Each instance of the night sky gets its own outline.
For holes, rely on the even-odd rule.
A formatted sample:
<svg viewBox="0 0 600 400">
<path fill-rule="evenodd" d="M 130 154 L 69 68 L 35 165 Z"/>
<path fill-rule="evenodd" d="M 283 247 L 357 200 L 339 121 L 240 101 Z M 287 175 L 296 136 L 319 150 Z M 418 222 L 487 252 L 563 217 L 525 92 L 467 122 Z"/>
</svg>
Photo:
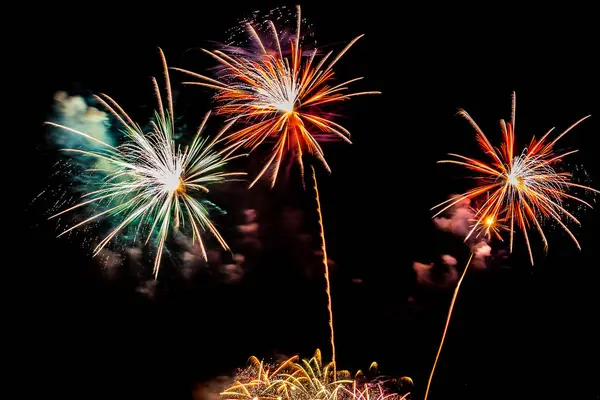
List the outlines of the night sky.
<svg viewBox="0 0 600 400">
<path fill-rule="evenodd" d="M 138 291 L 150 275 L 151 264 L 141 269 L 125 262 L 111 278 L 77 236 L 56 239 L 57 227 L 45 218 L 46 199 L 31 200 L 47 186 L 58 152 L 49 145 L 42 122 L 52 116 L 53 94 L 59 90 L 86 97 L 94 93 L 109 93 L 137 120 L 148 118 L 154 105 L 150 76 L 161 76 L 157 45 L 163 49 L 170 65 L 205 73 L 215 63 L 198 49 L 226 39 L 226 30 L 254 9 L 266 11 L 280 4 L 172 3 L 127 12 L 124 5 L 92 4 L 84 8 L 53 4 L 42 6 L 29 21 L 39 33 L 23 44 L 19 60 L 33 70 L 26 80 L 25 142 L 19 150 L 31 157 L 23 167 L 29 183 L 22 189 L 25 237 L 16 241 L 11 264 L 28 276 L 20 281 L 18 303 L 26 306 L 19 318 L 25 328 L 22 360 L 27 382 L 24 391 L 35 390 L 35 397 L 159 399 L 191 399 L 195 384 L 229 374 L 253 355 L 266 358 L 298 354 L 309 358 L 318 346 L 329 355 L 326 300 L 319 260 L 311 253 L 318 249 L 318 228 L 312 191 L 304 192 L 293 169 L 290 178 L 271 192 L 263 185 L 247 191 L 243 183 L 227 186 L 213 198 L 229 212 L 216 220 L 225 238 L 237 244 L 244 209 L 256 209 L 262 249 L 248 256 L 242 279 L 236 283 L 223 280 L 219 263 L 198 268 L 189 278 L 166 256 L 153 297 Z M 435 164 L 449 152 L 479 156 L 473 129 L 455 113 L 464 107 L 494 143 L 500 141 L 499 119 L 509 119 L 511 92 L 517 92 L 516 132 L 520 146 L 554 126 L 563 130 L 588 113 L 594 115 L 561 140 L 559 149 L 581 149 L 568 163 L 584 165 L 594 187 L 600 187 L 600 167 L 597 156 L 600 110 L 597 105 L 599 63 L 590 10 L 512 9 L 507 3 L 471 8 L 455 3 L 444 6 L 387 5 L 371 1 L 350 6 L 303 3 L 303 15 L 312 23 L 318 42 L 339 50 L 353 37 L 366 33 L 336 66 L 339 80 L 365 76 L 355 90 L 382 90 L 382 95 L 356 98 L 344 104 L 339 121 L 352 132 L 353 146 L 342 142 L 323 145 L 333 174 L 318 170 L 326 236 L 332 265 L 333 304 L 339 367 L 355 371 L 377 361 L 382 372 L 393 377 L 410 376 L 416 383 L 412 398 L 421 399 L 441 334 L 452 290 L 428 290 L 416 284 L 413 261 L 439 264 L 442 253 L 456 256 L 460 272 L 470 252 L 460 239 L 435 229 L 429 208 L 470 185 L 462 168 Z M 600 399 L 598 256 L 598 210 L 579 212 L 582 227 L 572 227 L 583 249 L 580 253 L 564 232 L 549 231 L 549 253 L 545 257 L 539 236 L 531 235 L 536 263 L 532 268 L 520 233 L 511 257 L 490 260 L 488 268 L 468 274 L 461 291 L 430 399 L 546 398 Z M 185 77 L 172 72 L 177 114 L 194 127 L 211 105 L 211 90 L 180 85 Z M 261 154 L 235 166 L 257 172 Z M 507 242 L 493 242 L 494 251 L 507 250 Z M 215 116 L 212 127 L 223 122 Z"/>
</svg>

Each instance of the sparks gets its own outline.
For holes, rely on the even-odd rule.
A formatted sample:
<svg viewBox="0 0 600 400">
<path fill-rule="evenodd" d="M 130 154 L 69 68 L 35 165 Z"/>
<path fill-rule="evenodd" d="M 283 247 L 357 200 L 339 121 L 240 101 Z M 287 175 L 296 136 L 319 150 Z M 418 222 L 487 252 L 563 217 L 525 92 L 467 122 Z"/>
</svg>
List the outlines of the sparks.
<svg viewBox="0 0 600 400">
<path fill-rule="evenodd" d="M 490 163 L 451 153 L 457 159 L 438 161 L 442 163 L 450 163 L 460 165 L 478 173 L 478 185 L 461 195 L 455 196 L 432 209 L 439 209 L 435 217 L 464 199 L 475 199 L 484 195 L 488 196 L 475 214 L 476 218 L 465 240 L 483 231 L 489 236 L 493 234 L 499 237 L 499 230 L 503 227 L 497 221 L 508 221 L 510 234 L 510 250 L 512 251 L 515 224 L 523 232 L 532 265 L 533 258 L 528 231 L 533 225 L 541 237 L 547 251 L 548 243 L 542 227 L 542 219 L 549 219 L 558 223 L 568 234 L 580 250 L 581 248 L 577 240 L 565 223 L 564 218 L 580 224 L 577 218 L 563 207 L 565 200 L 574 200 L 591 208 L 591 204 L 567 192 L 573 187 L 600 193 L 595 189 L 572 182 L 570 173 L 557 171 L 559 163 L 567 156 L 578 150 L 557 154 L 554 150 L 555 144 L 566 134 L 589 116 L 580 119 L 550 142 L 549 136 L 555 128 L 550 129 L 540 140 L 532 139 L 529 145 L 519 154 L 515 153 L 515 112 L 516 98 L 513 93 L 511 122 L 500 121 L 503 137 L 503 141 L 499 149 L 494 147 L 479 127 L 466 111 L 460 109 L 459 114 L 466 118 L 475 129 L 477 134 L 477 139 L 484 153 L 492 159 Z"/>
<path fill-rule="evenodd" d="M 502 231 L 508 230 L 508 228 L 505 224 L 505 221 L 502 217 L 501 219 L 496 215 L 491 214 L 482 216 L 482 209 L 471 208 L 474 218 L 469 219 L 470 228 L 474 230 L 472 236 L 478 239 L 483 236 L 490 240 L 494 238 L 503 241 L 501 234 Z"/>
<path fill-rule="evenodd" d="M 327 64 L 332 55 L 332 51 L 317 61 L 317 50 L 305 55 L 300 45 L 301 12 L 298 5 L 296 33 L 289 42 L 289 53 L 284 53 L 274 24 L 270 20 L 268 25 L 277 48 L 273 50 L 267 48 L 252 25 L 248 23 L 248 29 L 252 38 L 257 42 L 260 53 L 258 57 L 240 56 L 241 51 L 229 48 L 213 51 L 203 50 L 218 61 L 224 70 L 220 78 L 214 79 L 182 69 L 175 69 L 197 78 L 201 82 L 183 82 L 217 89 L 217 113 L 247 124 L 247 126 L 230 134 L 227 140 L 254 151 L 267 139 L 275 139 L 275 144 L 264 167 L 251 183 L 251 188 L 272 165 L 271 186 L 275 185 L 283 158 L 289 155 L 298 162 L 303 172 L 303 154 L 309 154 L 315 157 L 330 171 L 320 144 L 319 139 L 337 138 L 350 142 L 350 132 L 342 126 L 332 121 L 330 116 L 323 113 L 322 107 L 360 95 L 381 93 L 376 91 L 346 93 L 348 85 L 363 78 L 356 78 L 338 84 L 334 83 L 333 67 L 362 35 L 355 38 L 336 56 Z"/>
<path fill-rule="evenodd" d="M 209 231 L 224 249 L 229 249 L 225 241 L 209 218 L 206 202 L 195 197 L 200 193 L 206 193 L 210 184 L 224 182 L 244 173 L 227 173 L 220 170 L 226 163 L 236 157 L 232 155 L 234 149 L 228 147 L 220 151 L 215 150 L 219 137 L 225 133 L 227 126 L 211 141 L 201 135 L 210 113 L 206 115 L 190 146 L 183 149 L 174 143 L 174 127 L 173 104 L 166 60 L 161 49 L 161 57 L 165 71 L 167 111 L 163 104 L 157 82 L 153 79 L 159 106 L 150 132 L 146 133 L 133 121 L 113 99 L 106 95 L 96 96 L 97 100 L 109 110 L 124 126 L 125 142 L 117 147 L 98 140 L 87 134 L 62 125 L 47 122 L 47 124 L 87 138 L 103 146 L 99 151 L 89 151 L 78 149 L 64 149 L 65 152 L 81 154 L 106 163 L 100 187 L 92 187 L 84 194 L 81 202 L 50 217 L 54 218 L 84 206 L 91 207 L 103 205 L 104 209 L 65 230 L 59 236 L 105 217 L 115 217 L 120 222 L 94 249 L 95 256 L 114 238 L 130 225 L 137 229 L 149 228 L 145 244 L 155 237 L 157 252 L 154 263 L 154 274 L 157 278 L 165 242 L 170 232 L 187 223 L 191 228 L 192 240 L 199 243 L 202 255 L 206 260 L 206 252 L 200 231 Z"/>
<path fill-rule="evenodd" d="M 251 357 L 248 367 L 242 370 L 237 374 L 234 384 L 220 394 L 221 400 L 258 400 L 262 399 L 295 400 L 402 400 L 409 394 L 402 396 L 387 389 L 382 379 L 366 380 L 360 370 L 353 379 L 348 371 L 338 371 L 334 374 L 333 363 L 323 365 L 320 352 L 318 349 L 312 358 L 307 360 L 301 360 L 296 356 L 290 358 L 277 365 L 270 365 L 259 360 L 255 357 Z M 411 380 L 405 376 L 404 380 Z"/>
</svg>

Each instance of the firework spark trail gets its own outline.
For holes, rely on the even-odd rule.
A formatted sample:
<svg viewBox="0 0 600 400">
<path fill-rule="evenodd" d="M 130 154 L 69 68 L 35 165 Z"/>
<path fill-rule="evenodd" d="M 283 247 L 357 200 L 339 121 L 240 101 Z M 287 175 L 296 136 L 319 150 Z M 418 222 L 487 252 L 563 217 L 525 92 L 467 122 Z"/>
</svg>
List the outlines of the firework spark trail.
<svg viewBox="0 0 600 400">
<path fill-rule="evenodd" d="M 200 230 L 210 231 L 224 249 L 228 249 L 227 244 L 208 217 L 207 202 L 191 197 L 193 192 L 209 192 L 208 185 L 228 181 L 231 177 L 246 174 L 221 172 L 221 168 L 229 161 L 241 155 L 231 155 L 237 147 L 231 146 L 217 152 L 214 147 L 219 138 L 226 132 L 227 126 L 211 141 L 201 135 L 210 113 L 206 115 L 191 144 L 183 149 L 174 142 L 174 127 L 173 104 L 166 60 L 163 52 L 159 48 L 165 74 L 167 111 L 164 106 L 156 80 L 153 78 L 158 104 L 151 132 L 145 133 L 112 98 L 103 94 L 95 98 L 124 125 L 125 142 L 116 147 L 77 130 L 58 124 L 47 122 L 47 124 L 84 137 L 102 146 L 101 150 L 62 149 L 66 152 L 78 154 L 108 163 L 109 168 L 102 170 L 105 174 L 97 188 L 91 185 L 82 197 L 83 201 L 50 217 L 54 218 L 85 206 L 102 206 L 104 210 L 94 214 L 62 232 L 59 236 L 104 217 L 116 218 L 119 222 L 113 230 L 101 240 L 94 250 L 94 257 L 114 238 L 130 226 L 137 230 L 150 227 L 144 244 L 148 243 L 152 237 L 156 238 L 157 253 L 154 263 L 154 276 L 157 277 L 166 240 L 171 229 L 178 230 L 187 221 L 191 227 L 193 241 L 198 241 L 203 256 L 206 260 L 206 253 Z"/>
<path fill-rule="evenodd" d="M 329 322 L 330 328 L 333 366 L 334 376 L 336 376 L 336 359 L 333 318 L 332 306 L 331 291 L 329 275 L 329 269 L 324 228 L 322 217 L 321 207 L 318 186 L 314 167 L 311 167 L 316 199 L 318 218 L 320 230 L 321 248 L 323 255 L 322 261 L 324 265 L 325 271 L 326 290 L 328 301 Z"/>
<path fill-rule="evenodd" d="M 579 225 L 578 219 L 562 206 L 565 200 L 574 200 L 591 208 L 589 203 L 566 192 L 572 187 L 600 193 L 598 190 L 572 182 L 570 172 L 558 172 L 555 168 L 565 157 L 576 152 L 575 150 L 560 154 L 554 153 L 554 146 L 563 136 L 589 116 L 580 119 L 553 140 L 547 141 L 554 128 L 548 131 L 540 140 L 532 139 L 528 147 L 520 154 L 515 154 L 515 118 L 516 98 L 513 92 L 512 113 L 510 122 L 500 121 L 503 137 L 503 141 L 499 149 L 494 147 L 479 127 L 466 111 L 460 109 L 459 114 L 468 120 L 476 131 L 478 143 L 485 154 L 492 158 L 490 163 L 451 153 L 456 159 L 439 161 L 439 163 L 449 163 L 459 165 L 478 173 L 479 184 L 461 195 L 455 196 L 433 207 L 439 210 L 434 217 L 465 199 L 472 199 L 487 195 L 486 199 L 475 215 L 476 220 L 465 241 L 475 233 L 485 229 L 486 219 L 493 221 L 509 221 L 510 249 L 512 253 L 515 223 L 523 233 L 532 265 L 534 263 L 528 230 L 533 225 L 540 235 L 546 251 L 548 243 L 541 224 L 542 219 L 549 219 L 557 222 L 571 238 L 579 249 L 581 248 L 576 238 L 563 221 L 563 216 Z"/>
<path fill-rule="evenodd" d="M 431 384 L 437 364 L 445 339 L 451 318 L 454 306 L 460 287 L 473 258 L 473 253 L 471 253 L 467 263 L 463 272 L 456 286 L 450 305 L 442 337 L 435 359 L 434 364 L 429 377 L 425 395 L 424 400 L 427 400 Z"/>
</svg>

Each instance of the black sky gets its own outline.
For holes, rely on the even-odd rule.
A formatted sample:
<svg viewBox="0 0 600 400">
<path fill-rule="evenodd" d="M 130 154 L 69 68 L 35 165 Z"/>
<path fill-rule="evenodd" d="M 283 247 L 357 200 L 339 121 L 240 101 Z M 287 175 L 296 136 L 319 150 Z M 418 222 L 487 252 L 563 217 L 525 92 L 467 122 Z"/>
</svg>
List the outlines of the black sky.
<svg viewBox="0 0 600 400">
<path fill-rule="evenodd" d="M 447 153 L 478 154 L 471 127 L 455 115 L 457 107 L 465 108 L 494 141 L 499 139 L 498 119 L 510 117 L 510 95 L 517 91 L 517 133 L 523 141 L 552 127 L 565 128 L 584 115 L 594 115 L 564 138 L 562 148 L 580 148 L 572 163 L 585 165 L 595 187 L 600 187 L 600 166 L 597 160 L 599 64 L 591 8 L 528 9 L 497 2 L 474 7 L 458 4 L 391 5 L 370 1 L 353 5 L 303 4 L 303 15 L 312 23 L 319 42 L 338 46 L 360 33 L 366 34 L 336 66 L 340 78 L 366 77 L 356 88 L 383 91 L 382 96 L 357 98 L 345 105 L 342 122 L 353 134 L 353 145 L 338 143 L 324 147 L 334 173 L 330 176 L 319 170 L 325 226 L 331 258 L 337 263 L 332 289 L 340 365 L 351 370 L 366 368 L 375 359 L 390 376 L 410 375 L 416 382 L 415 399 L 422 394 L 441 332 L 448 299 L 436 298 L 422 311 L 408 311 L 408 297 L 415 294 L 412 261 L 430 262 L 443 253 L 454 254 L 461 267 L 468 255 L 466 247 L 434 229 L 429 208 L 465 186 L 461 169 L 435 164 Z M 26 272 L 27 278 L 19 282 L 18 304 L 26 305 L 18 317 L 25 329 L 22 360 L 27 381 L 24 392 L 35 388 L 36 396 L 71 398 L 190 399 L 194 383 L 228 373 L 251 356 L 300 353 L 309 357 L 317 346 L 328 354 L 325 298 L 321 279 L 298 279 L 293 250 L 270 244 L 271 253 L 261 258 L 250 277 L 235 285 L 220 284 L 210 275 L 186 281 L 175 274 L 161 282 L 154 301 L 138 294 L 134 277 L 109 280 L 76 240 L 55 239 L 55 230 L 29 201 L 44 188 L 56 153 L 46 145 L 41 124 L 51 112 L 53 94 L 59 89 L 86 96 L 100 92 L 109 94 L 135 116 L 146 117 L 153 100 L 149 77 L 160 73 L 157 45 L 165 51 L 169 64 L 201 71 L 213 63 L 197 49 L 225 39 L 225 31 L 255 8 L 265 11 L 278 4 L 171 3 L 127 11 L 124 4 L 44 5 L 23 25 L 38 34 L 17 33 L 23 70 L 21 110 L 25 109 L 25 145 L 33 160 L 22 167 L 29 183 L 23 190 L 26 235 L 10 250 L 13 267 Z M 590 209 L 581 215 L 582 227 L 573 228 L 584 250 L 580 253 L 565 234 L 552 232 L 548 257 L 534 238 L 535 267 L 530 267 L 522 241 L 503 267 L 466 277 L 431 398 L 545 398 L 599 399 L 598 256 L 598 212 Z M 279 236 L 276 222 L 287 205 L 304 210 L 307 232 L 316 235 L 311 199 L 293 199 L 302 189 L 276 190 L 273 195 L 260 188 L 253 192 L 236 190 L 224 200 L 232 216 L 246 207 L 262 207 L 271 238 Z M 175 109 L 195 121 L 210 108 L 210 91 L 180 86 L 181 76 L 171 75 L 180 101 Z"/>
</svg>

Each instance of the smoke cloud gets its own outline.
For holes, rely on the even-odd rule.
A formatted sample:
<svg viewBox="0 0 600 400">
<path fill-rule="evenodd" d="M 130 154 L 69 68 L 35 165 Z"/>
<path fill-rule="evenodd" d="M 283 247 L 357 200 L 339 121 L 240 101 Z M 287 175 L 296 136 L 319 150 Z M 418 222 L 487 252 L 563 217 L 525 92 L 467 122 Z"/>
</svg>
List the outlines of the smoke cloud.
<svg viewBox="0 0 600 400">
<path fill-rule="evenodd" d="M 54 96 L 54 110 L 55 114 L 54 121 L 59 124 L 84 133 L 107 144 L 114 145 L 114 140 L 109 133 L 110 126 L 108 116 L 105 112 L 99 110 L 87 104 L 84 98 L 80 96 L 70 96 L 67 92 L 59 91 Z M 52 132 L 52 138 L 55 144 L 61 147 L 74 148 L 85 147 L 89 149 L 102 145 L 94 141 L 73 133 L 55 127 Z"/>
<path fill-rule="evenodd" d="M 93 181 L 101 181 L 105 176 L 106 172 L 113 168 L 109 162 L 95 157 L 90 157 L 79 153 L 71 152 L 54 165 L 50 175 L 51 178 L 61 178 L 60 184 L 51 187 L 45 192 L 49 195 L 57 197 L 53 199 L 48 199 L 48 203 L 56 202 L 47 212 L 53 213 L 71 206 L 88 182 Z M 52 121 L 63 126 L 83 133 L 110 145 L 115 145 L 114 140 L 110 133 L 110 126 L 109 119 L 107 114 L 87 104 L 84 98 L 80 96 L 71 96 L 66 92 L 60 91 L 55 93 L 54 98 Z M 53 126 L 49 126 L 48 139 L 52 145 L 60 149 L 81 149 L 94 151 L 104 146 L 95 141 L 67 130 Z M 60 218 L 75 218 L 78 212 L 74 212 Z"/>
<path fill-rule="evenodd" d="M 471 251 L 472 251 L 474 255 L 472 260 L 473 266 L 480 268 L 486 268 L 486 259 L 491 256 L 491 247 L 485 242 L 481 241 L 471 247 Z"/>
<path fill-rule="evenodd" d="M 444 290 L 454 287 L 458 279 L 458 273 L 455 267 L 456 265 L 456 260 L 453 256 L 445 255 L 442 258 L 442 264 L 438 265 L 434 263 L 426 264 L 415 262 L 413 264 L 413 270 L 415 271 L 418 285 L 433 289 Z"/>
<path fill-rule="evenodd" d="M 452 267 L 456 266 L 457 262 L 456 258 L 450 255 L 443 255 L 442 258 L 443 263 L 451 267 Z"/>
<path fill-rule="evenodd" d="M 451 233 L 459 237 L 466 237 L 469 232 L 470 220 L 475 217 L 470 205 L 470 199 L 466 199 L 453 206 L 449 211 L 449 217 L 444 217 L 434 218 L 434 223 L 439 230 Z"/>
<path fill-rule="evenodd" d="M 233 382 L 234 377 L 224 376 L 219 376 L 212 380 L 197 384 L 192 394 L 193 400 L 219 400 L 219 394 L 230 386 Z"/>
<path fill-rule="evenodd" d="M 238 235 L 227 239 L 232 249 L 238 251 L 232 254 L 219 248 L 208 248 L 209 243 L 204 243 L 206 251 L 207 260 L 204 259 L 201 246 L 198 242 L 192 243 L 192 239 L 180 233 L 176 237 L 177 242 L 183 249 L 181 260 L 183 276 L 190 278 L 202 268 L 210 268 L 217 273 L 219 279 L 227 283 L 238 283 L 243 279 L 251 262 L 251 255 L 261 250 L 263 246 L 259 236 L 260 232 L 260 226 L 256 209 L 245 209 L 241 214 L 241 222 L 236 226 Z"/>
<path fill-rule="evenodd" d="M 416 275 L 416 282 L 419 287 L 426 288 L 430 291 L 448 291 L 453 289 L 458 281 L 461 271 L 457 270 L 458 261 L 455 257 L 449 254 L 444 254 L 439 257 L 439 261 L 428 263 L 414 262 L 412 268 Z M 472 224 L 475 217 L 475 213 L 471 207 L 470 199 L 466 199 L 461 201 L 449 209 L 443 216 L 435 218 L 433 221 L 436 228 L 441 231 L 450 233 L 456 237 L 464 240 L 472 228 Z M 485 238 L 476 238 L 474 235 L 464 242 L 468 247 L 473 255 L 471 262 L 471 268 L 482 269 L 486 268 L 486 262 L 490 258 L 492 249 Z M 416 300 L 411 296 L 409 302 L 415 303 Z"/>
<path fill-rule="evenodd" d="M 244 245 L 249 246 L 255 249 L 260 250 L 262 247 L 261 241 L 259 239 L 259 225 L 257 221 L 257 211 L 253 209 L 247 209 L 243 211 L 244 220 L 242 224 L 238 225 L 238 230 L 242 236 L 241 240 L 241 244 Z"/>
<path fill-rule="evenodd" d="M 136 289 L 137 292 L 142 294 L 150 298 L 154 298 L 155 294 L 156 296 L 156 291 L 158 282 L 154 279 L 150 279 L 141 283 Z"/>
<path fill-rule="evenodd" d="M 475 213 L 471 207 L 469 199 L 464 199 L 448 210 L 448 215 L 434 219 L 434 223 L 438 229 L 445 232 L 449 232 L 458 237 L 465 238 L 472 228 L 472 222 L 475 217 Z M 472 235 L 466 242 L 473 254 L 472 266 L 479 268 L 486 268 L 486 260 L 491 254 L 491 248 L 485 239 L 473 237 Z"/>
</svg>

